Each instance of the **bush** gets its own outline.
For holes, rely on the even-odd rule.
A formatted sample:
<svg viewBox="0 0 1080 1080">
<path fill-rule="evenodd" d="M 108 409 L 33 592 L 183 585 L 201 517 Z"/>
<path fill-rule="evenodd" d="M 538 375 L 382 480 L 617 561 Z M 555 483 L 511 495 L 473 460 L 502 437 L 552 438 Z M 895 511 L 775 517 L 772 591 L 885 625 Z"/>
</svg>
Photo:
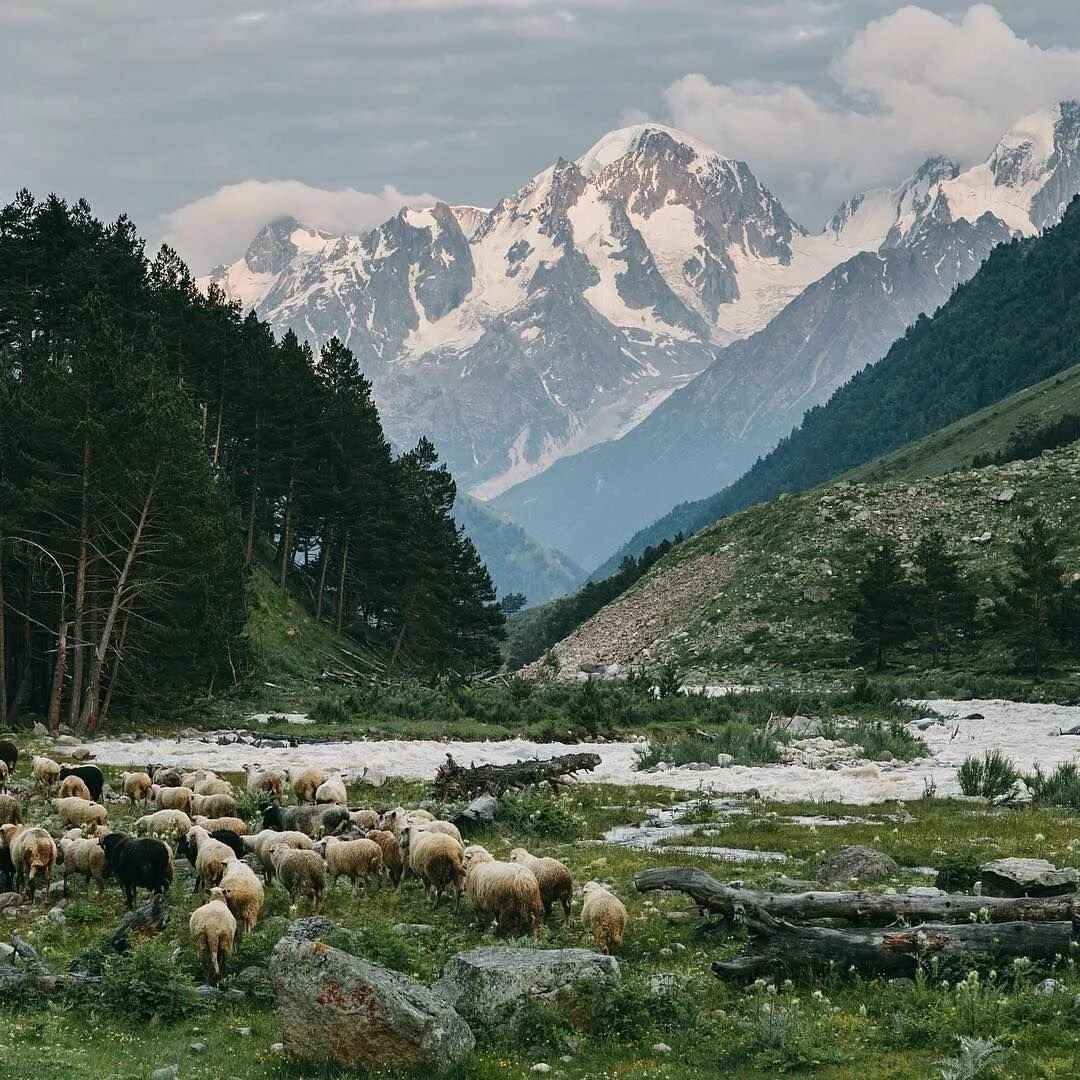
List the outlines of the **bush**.
<svg viewBox="0 0 1080 1080">
<path fill-rule="evenodd" d="M 498 825 L 514 833 L 522 833 L 530 837 L 543 840 L 568 841 L 580 839 L 585 835 L 586 819 L 574 809 L 569 800 L 549 793 L 530 795 L 508 794 L 503 797 L 498 813 Z"/>
<path fill-rule="evenodd" d="M 865 756 L 872 760 L 886 750 L 897 760 L 910 761 L 928 754 L 924 740 L 911 734 L 901 721 L 893 720 L 889 722 L 863 720 L 851 725 L 825 724 L 822 731 L 826 737 L 862 747 Z"/>
<path fill-rule="evenodd" d="M 195 993 L 190 972 L 178 966 L 171 957 L 172 947 L 159 939 L 139 945 L 126 954 L 109 956 L 104 960 L 101 984 L 91 992 L 93 1000 L 119 1017 L 137 1023 L 147 1023 L 156 1015 L 163 1024 L 176 1023 L 202 1007 L 202 1001 Z"/>
<path fill-rule="evenodd" d="M 997 750 L 986 751 L 982 759 L 972 756 L 967 757 L 957 771 L 957 778 L 963 794 L 970 796 L 981 796 L 992 802 L 1007 798 L 1011 794 L 1020 775 L 1013 761 Z"/>
<path fill-rule="evenodd" d="M 671 734 L 650 737 L 646 749 L 641 752 L 636 766 L 640 771 L 662 761 L 674 765 L 704 762 L 715 765 L 719 753 L 730 754 L 738 765 L 759 765 L 773 763 L 779 760 L 779 741 L 775 734 L 745 722 L 733 721 L 720 726 L 713 735 L 698 732 Z"/>
<path fill-rule="evenodd" d="M 1039 805 L 1057 806 L 1075 809 L 1080 809 L 1080 769 L 1075 762 L 1062 762 L 1051 774 L 1044 774 L 1040 766 L 1036 764 L 1034 773 L 1023 777 L 1032 796 L 1033 802 Z"/>
</svg>

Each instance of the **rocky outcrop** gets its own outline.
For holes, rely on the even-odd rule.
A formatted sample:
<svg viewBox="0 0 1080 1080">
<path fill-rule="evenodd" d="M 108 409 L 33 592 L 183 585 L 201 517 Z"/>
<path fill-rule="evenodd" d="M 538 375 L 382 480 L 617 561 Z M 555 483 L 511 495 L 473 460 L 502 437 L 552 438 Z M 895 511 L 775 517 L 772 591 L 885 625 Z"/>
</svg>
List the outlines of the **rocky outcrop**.
<svg viewBox="0 0 1080 1080">
<path fill-rule="evenodd" d="M 1006 858 L 989 862 L 981 867 L 982 890 L 985 895 L 1003 897 L 1044 897 L 1064 895 L 1077 892 L 1080 887 L 1080 871 L 1074 868 L 1057 868 L 1046 860 L 1030 858 Z"/>
<path fill-rule="evenodd" d="M 824 882 L 871 881 L 890 878 L 899 872 L 899 866 L 890 856 L 860 844 L 844 848 L 821 861 L 816 868 L 815 875 Z"/>
</svg>

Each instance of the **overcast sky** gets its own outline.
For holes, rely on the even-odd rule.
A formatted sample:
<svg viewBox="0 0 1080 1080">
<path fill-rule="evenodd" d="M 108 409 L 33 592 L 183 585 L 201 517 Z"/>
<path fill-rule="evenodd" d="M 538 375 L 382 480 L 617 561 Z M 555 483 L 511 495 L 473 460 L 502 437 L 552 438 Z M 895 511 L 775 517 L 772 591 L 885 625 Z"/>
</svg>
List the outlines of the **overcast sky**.
<svg viewBox="0 0 1080 1080">
<path fill-rule="evenodd" d="M 105 217 L 127 211 L 152 243 L 167 237 L 198 270 L 239 255 L 264 220 L 290 212 L 329 228 L 361 229 L 382 220 L 405 202 L 432 197 L 489 206 L 561 156 L 577 157 L 608 129 L 647 118 L 683 127 L 725 153 L 745 160 L 797 218 L 816 229 L 839 201 L 863 187 L 900 180 L 931 153 L 948 153 L 968 164 L 985 156 L 1000 133 L 1022 114 L 1064 97 L 1080 97 L 1080 5 L 1074 0 L 998 0 L 995 6 L 925 0 L 917 7 L 889 0 L 238 0 L 0 0 L 0 186 L 5 201 L 20 187 L 88 199 Z"/>
</svg>

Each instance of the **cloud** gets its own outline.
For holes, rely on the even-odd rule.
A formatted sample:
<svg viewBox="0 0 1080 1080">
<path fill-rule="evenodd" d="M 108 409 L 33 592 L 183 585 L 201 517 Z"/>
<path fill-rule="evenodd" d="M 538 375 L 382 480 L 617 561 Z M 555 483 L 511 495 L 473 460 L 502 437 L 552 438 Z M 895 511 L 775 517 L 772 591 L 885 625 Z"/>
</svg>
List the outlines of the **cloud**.
<svg viewBox="0 0 1080 1080">
<path fill-rule="evenodd" d="M 407 195 L 388 185 L 375 195 L 350 188 L 326 190 L 293 180 L 275 181 L 249 180 L 223 186 L 216 191 L 166 214 L 162 220 L 162 240 L 174 248 L 199 273 L 219 263 L 234 260 L 264 224 L 279 217 L 292 216 L 312 226 L 332 232 L 361 232 L 382 223 L 404 206 L 429 206 L 437 200 L 432 194 Z"/>
<path fill-rule="evenodd" d="M 688 74 L 667 86 L 664 96 L 674 124 L 710 142 L 719 152 L 745 160 L 798 213 L 824 216 L 843 199 L 860 190 L 900 180 L 931 154 L 946 154 L 967 165 L 983 158 L 1007 129 L 1026 114 L 1068 98 L 1080 97 L 1080 49 L 1045 48 L 1017 36 L 992 5 L 976 4 L 956 20 L 910 5 L 863 27 L 829 64 L 830 84 L 814 94 L 793 83 L 738 81 L 716 85 L 703 74 Z"/>
</svg>

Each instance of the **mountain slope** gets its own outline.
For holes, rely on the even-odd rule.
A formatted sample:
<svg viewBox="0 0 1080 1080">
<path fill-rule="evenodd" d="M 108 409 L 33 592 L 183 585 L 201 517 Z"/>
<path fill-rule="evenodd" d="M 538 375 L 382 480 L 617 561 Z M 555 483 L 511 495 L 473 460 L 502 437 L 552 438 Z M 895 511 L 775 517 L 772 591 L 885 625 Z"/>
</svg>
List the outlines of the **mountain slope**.
<svg viewBox="0 0 1080 1080">
<path fill-rule="evenodd" d="M 1080 191 L 1080 106 L 1066 104 L 1023 122 L 1003 138 L 985 163 L 963 173 L 944 159 L 932 159 L 898 189 L 867 193 L 840 208 L 824 234 L 864 246 L 881 237 L 879 248 L 855 255 L 806 288 L 758 333 L 721 349 L 712 365 L 683 389 L 674 393 L 624 437 L 563 460 L 499 497 L 497 504 L 535 535 L 593 566 L 626 536 L 677 501 L 699 498 L 735 480 L 797 424 L 806 410 L 827 400 L 832 392 L 865 365 L 878 360 L 920 313 L 930 312 L 946 300 L 957 284 L 969 279 L 992 249 L 1015 233 L 1031 236 L 1063 211 L 1062 193 Z"/>
</svg>

